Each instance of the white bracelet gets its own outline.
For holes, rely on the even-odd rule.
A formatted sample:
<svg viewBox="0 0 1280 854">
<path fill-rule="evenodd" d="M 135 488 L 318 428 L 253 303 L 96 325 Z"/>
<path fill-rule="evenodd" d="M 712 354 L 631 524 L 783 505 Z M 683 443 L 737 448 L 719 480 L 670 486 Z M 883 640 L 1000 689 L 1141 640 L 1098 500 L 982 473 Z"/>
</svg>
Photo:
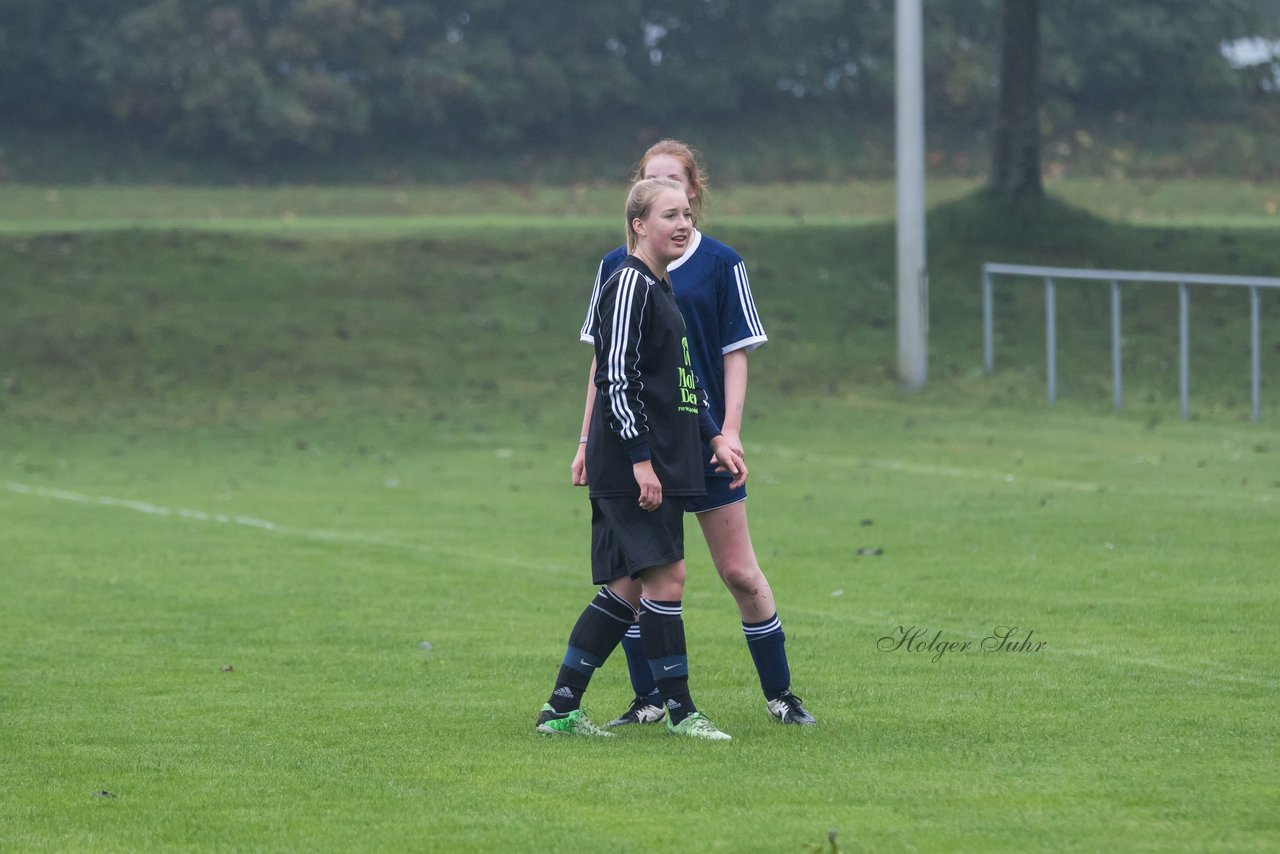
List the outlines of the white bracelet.
<svg viewBox="0 0 1280 854">
<path fill-rule="evenodd" d="M 580 439 L 580 444 L 586 444 L 588 441 L 588 436 L 583 435 Z"/>
</svg>

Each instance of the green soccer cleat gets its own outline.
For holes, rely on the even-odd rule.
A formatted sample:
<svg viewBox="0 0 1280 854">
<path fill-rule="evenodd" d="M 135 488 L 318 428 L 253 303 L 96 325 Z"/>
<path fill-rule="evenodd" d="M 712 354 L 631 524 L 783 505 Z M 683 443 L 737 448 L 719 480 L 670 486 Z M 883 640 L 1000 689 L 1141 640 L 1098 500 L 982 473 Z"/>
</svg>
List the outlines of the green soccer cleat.
<svg viewBox="0 0 1280 854">
<path fill-rule="evenodd" d="M 536 723 L 535 730 L 541 733 L 557 735 L 614 737 L 614 733 L 602 730 L 592 723 L 583 709 L 578 709 L 565 713 L 556 713 L 550 704 L 544 704 Z"/>
<path fill-rule="evenodd" d="M 731 736 L 719 730 L 706 716 L 699 712 L 694 712 L 687 717 L 677 725 L 673 725 L 668 717 L 667 730 L 670 734 L 710 740 L 731 740 Z"/>
</svg>

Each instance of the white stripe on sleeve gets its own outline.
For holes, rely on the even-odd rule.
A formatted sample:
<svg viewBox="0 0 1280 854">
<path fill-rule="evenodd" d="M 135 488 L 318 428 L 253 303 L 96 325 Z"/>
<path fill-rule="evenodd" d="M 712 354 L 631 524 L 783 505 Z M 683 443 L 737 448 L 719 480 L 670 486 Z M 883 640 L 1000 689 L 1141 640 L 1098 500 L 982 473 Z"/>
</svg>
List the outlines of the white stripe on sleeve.
<svg viewBox="0 0 1280 854">
<path fill-rule="evenodd" d="M 756 309 L 750 287 L 744 262 L 739 262 L 734 268 L 733 272 L 737 288 L 740 304 L 753 338 L 765 338 L 765 332 Z"/>
<path fill-rule="evenodd" d="M 639 350 L 639 340 L 631 341 L 632 319 L 637 297 L 636 292 L 639 276 L 635 270 L 624 270 L 618 279 L 611 328 L 610 348 L 606 354 L 607 378 L 609 382 L 609 405 L 619 426 L 621 439 L 628 440 L 639 435 L 638 423 L 645 416 L 633 410 L 628 399 L 627 391 L 632 381 L 626 370 L 628 353 Z M 641 299 L 647 301 L 647 290 Z"/>
<path fill-rule="evenodd" d="M 589 303 L 586 317 L 580 331 L 580 340 L 586 343 L 594 344 L 595 324 L 596 311 L 603 283 L 602 279 L 604 262 L 603 258 L 598 268 Z"/>
</svg>

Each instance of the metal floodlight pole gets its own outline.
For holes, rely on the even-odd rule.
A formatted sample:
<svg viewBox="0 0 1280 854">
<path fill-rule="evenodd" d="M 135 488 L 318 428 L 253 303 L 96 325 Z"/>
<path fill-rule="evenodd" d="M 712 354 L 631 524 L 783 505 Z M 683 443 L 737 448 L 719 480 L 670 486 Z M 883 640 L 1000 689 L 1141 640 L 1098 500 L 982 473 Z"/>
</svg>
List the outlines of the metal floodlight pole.
<svg viewBox="0 0 1280 854">
<path fill-rule="evenodd" d="M 899 377 L 908 388 L 919 389 L 925 385 L 927 374 L 928 277 L 927 272 L 924 188 L 925 176 L 922 0 L 896 0 L 896 129 L 898 352 Z"/>
<path fill-rule="evenodd" d="M 1250 286 L 1250 292 L 1251 382 L 1251 419 L 1257 423 L 1260 419 L 1261 346 L 1260 323 L 1260 294 L 1258 286 Z"/>
<path fill-rule="evenodd" d="M 1189 352 L 1190 348 L 1189 339 L 1189 293 L 1187 284 L 1179 281 L 1178 285 L 1179 307 L 1179 368 L 1180 414 L 1183 421 L 1189 418 Z"/>
</svg>

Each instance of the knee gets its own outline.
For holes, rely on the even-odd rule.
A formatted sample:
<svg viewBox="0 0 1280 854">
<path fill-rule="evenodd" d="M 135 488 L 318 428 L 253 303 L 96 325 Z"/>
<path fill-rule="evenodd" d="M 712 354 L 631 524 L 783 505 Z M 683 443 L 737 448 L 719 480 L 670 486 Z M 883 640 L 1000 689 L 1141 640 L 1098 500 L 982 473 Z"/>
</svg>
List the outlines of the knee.
<svg viewBox="0 0 1280 854">
<path fill-rule="evenodd" d="M 753 563 L 745 563 L 716 568 L 724 584 L 732 591 L 751 592 L 757 592 L 762 588 L 766 587 L 767 583 L 759 566 Z"/>
<path fill-rule="evenodd" d="M 665 591 L 660 598 L 670 600 L 681 599 L 686 579 L 686 572 L 683 562 L 669 569 L 661 575 L 656 586 Z"/>
<path fill-rule="evenodd" d="M 641 590 L 641 586 L 639 582 L 628 577 L 623 577 L 609 582 L 605 586 L 614 593 L 626 600 L 634 607 L 638 607 Z"/>
<path fill-rule="evenodd" d="M 643 595 L 651 600 L 674 601 L 682 598 L 686 577 L 686 572 L 683 561 L 645 574 L 642 579 Z"/>
</svg>

